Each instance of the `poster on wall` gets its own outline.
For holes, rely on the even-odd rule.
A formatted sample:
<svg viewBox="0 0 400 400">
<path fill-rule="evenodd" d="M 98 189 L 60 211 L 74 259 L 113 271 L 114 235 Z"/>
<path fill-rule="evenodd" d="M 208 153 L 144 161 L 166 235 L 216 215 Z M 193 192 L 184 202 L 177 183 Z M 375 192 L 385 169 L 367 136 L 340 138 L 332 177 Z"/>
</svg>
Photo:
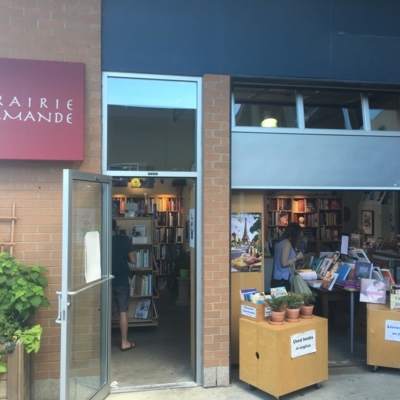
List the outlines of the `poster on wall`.
<svg viewBox="0 0 400 400">
<path fill-rule="evenodd" d="M 231 213 L 231 272 L 253 272 L 261 270 L 262 260 L 262 240 L 261 231 L 262 227 L 261 220 L 261 213 L 248 213 Z"/>
</svg>

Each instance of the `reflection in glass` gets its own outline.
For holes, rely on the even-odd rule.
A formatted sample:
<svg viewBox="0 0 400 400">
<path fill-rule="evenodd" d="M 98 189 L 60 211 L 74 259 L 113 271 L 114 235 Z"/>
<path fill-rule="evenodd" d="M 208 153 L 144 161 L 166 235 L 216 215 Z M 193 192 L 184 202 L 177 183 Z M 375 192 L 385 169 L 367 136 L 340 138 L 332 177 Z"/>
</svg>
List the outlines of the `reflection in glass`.
<svg viewBox="0 0 400 400">
<path fill-rule="evenodd" d="M 371 130 L 376 130 L 399 131 L 400 129 L 399 111 L 400 109 L 399 95 L 395 94 L 385 93 L 373 93 L 368 95 L 369 107 L 369 115 L 371 123 Z"/>
<path fill-rule="evenodd" d="M 108 169 L 115 169 L 109 165 L 120 164 L 137 165 L 137 171 L 193 171 L 192 165 L 195 158 L 195 151 L 197 92 L 197 82 L 172 81 L 151 79 L 119 78 L 109 77 L 107 81 L 107 97 L 108 111 L 107 120 L 108 154 L 107 161 Z"/>
<path fill-rule="evenodd" d="M 312 90 L 306 90 L 301 92 L 303 96 L 305 123 L 305 128 L 324 129 L 335 129 L 358 130 L 363 128 L 362 112 L 361 107 L 361 97 L 359 93 L 355 92 L 328 91 Z"/>
<path fill-rule="evenodd" d="M 295 90 L 258 86 L 235 86 L 233 90 L 234 91 L 235 111 L 235 120 L 236 126 L 279 127 L 297 127 L 296 111 Z"/>
<path fill-rule="evenodd" d="M 69 370 L 69 398 L 77 400 L 93 396 L 107 382 L 107 373 L 103 352 L 106 347 L 105 338 L 103 334 L 101 309 L 104 308 L 102 295 L 103 285 L 98 285 L 71 297 L 71 302 L 69 313 L 70 334 L 69 339 L 71 351 L 68 356 L 70 361 Z M 74 181 L 72 193 L 72 210 L 71 229 L 72 235 L 70 244 L 71 258 L 69 273 L 69 291 L 76 291 L 86 286 L 85 271 L 85 246 L 84 237 L 87 232 L 96 231 L 102 232 L 102 207 L 103 188 L 101 183 Z"/>
<path fill-rule="evenodd" d="M 108 165 L 113 164 L 136 163 L 139 171 L 190 171 L 195 157 L 196 110 L 190 109 L 155 108 L 132 107 L 108 105 Z"/>
</svg>

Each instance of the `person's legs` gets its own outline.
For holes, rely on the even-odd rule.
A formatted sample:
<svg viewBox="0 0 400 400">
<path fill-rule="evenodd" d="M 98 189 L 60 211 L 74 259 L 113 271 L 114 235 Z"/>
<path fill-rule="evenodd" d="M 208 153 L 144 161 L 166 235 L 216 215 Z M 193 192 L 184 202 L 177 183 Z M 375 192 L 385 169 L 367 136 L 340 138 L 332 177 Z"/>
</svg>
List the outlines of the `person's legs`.
<svg viewBox="0 0 400 400">
<path fill-rule="evenodd" d="M 128 329 L 128 317 L 127 313 L 129 306 L 129 285 L 125 286 L 117 287 L 113 288 L 113 294 L 116 301 L 117 306 L 119 314 L 119 323 L 121 338 L 121 350 L 129 349 L 135 347 L 135 343 L 127 341 Z"/>
</svg>

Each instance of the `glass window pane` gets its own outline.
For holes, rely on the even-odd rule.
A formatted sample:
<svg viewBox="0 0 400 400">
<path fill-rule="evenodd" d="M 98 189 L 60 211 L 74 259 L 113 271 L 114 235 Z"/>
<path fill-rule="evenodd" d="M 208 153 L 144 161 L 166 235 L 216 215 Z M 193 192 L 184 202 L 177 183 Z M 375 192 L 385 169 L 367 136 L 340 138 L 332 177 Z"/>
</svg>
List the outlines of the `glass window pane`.
<svg viewBox="0 0 400 400">
<path fill-rule="evenodd" d="M 160 80 L 110 77 L 107 81 L 107 99 L 108 103 L 107 125 L 108 151 L 107 164 L 109 170 L 122 170 L 127 163 L 132 170 L 145 171 L 193 171 L 195 163 L 195 145 L 197 118 L 197 82 L 173 81 Z"/>
<path fill-rule="evenodd" d="M 109 105 L 107 126 L 108 132 L 108 164 L 137 164 L 135 169 L 141 171 L 190 171 L 195 157 L 196 110 L 190 109 L 155 108 L 132 107 Z"/>
<path fill-rule="evenodd" d="M 374 93 L 368 95 L 369 103 L 369 115 L 371 123 L 371 130 L 377 130 L 400 131 L 399 109 L 400 111 L 400 96 L 396 94 L 384 93 Z"/>
<path fill-rule="evenodd" d="M 304 103 L 305 127 L 319 129 L 337 129 L 356 130 L 363 129 L 363 125 L 361 105 L 361 98 L 360 93 L 354 92 L 326 91 L 316 90 L 302 91 Z"/>
<path fill-rule="evenodd" d="M 139 106 L 146 107 L 158 107 L 175 108 L 196 109 L 196 99 L 197 86 L 196 82 L 173 81 L 129 78 L 121 78 L 109 77 L 107 83 L 107 103 L 114 105 Z"/>
<path fill-rule="evenodd" d="M 296 103 L 294 90 L 257 86 L 259 87 L 245 86 L 236 86 L 233 90 L 234 94 L 235 108 L 235 118 L 236 126 L 279 127 L 297 127 Z"/>
</svg>

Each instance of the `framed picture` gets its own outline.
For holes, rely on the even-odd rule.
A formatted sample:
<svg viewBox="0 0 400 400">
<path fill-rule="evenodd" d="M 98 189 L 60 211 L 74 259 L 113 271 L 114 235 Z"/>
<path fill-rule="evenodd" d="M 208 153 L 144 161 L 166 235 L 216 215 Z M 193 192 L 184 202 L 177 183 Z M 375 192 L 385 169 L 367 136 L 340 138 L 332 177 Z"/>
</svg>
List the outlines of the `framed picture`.
<svg viewBox="0 0 400 400">
<path fill-rule="evenodd" d="M 361 212 L 361 227 L 364 231 L 366 235 L 373 235 L 374 233 L 374 212 L 369 210 L 364 210 L 362 211 Z"/>
</svg>

